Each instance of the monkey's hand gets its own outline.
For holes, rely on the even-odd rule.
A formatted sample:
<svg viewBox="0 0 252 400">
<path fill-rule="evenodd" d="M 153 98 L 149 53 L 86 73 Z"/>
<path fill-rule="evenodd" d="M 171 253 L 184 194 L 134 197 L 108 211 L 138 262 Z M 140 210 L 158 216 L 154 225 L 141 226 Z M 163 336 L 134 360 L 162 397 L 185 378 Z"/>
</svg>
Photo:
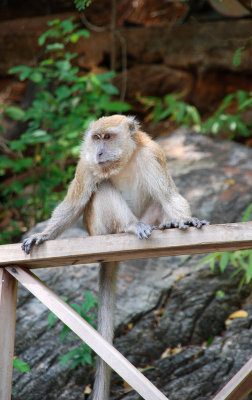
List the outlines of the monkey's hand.
<svg viewBox="0 0 252 400">
<path fill-rule="evenodd" d="M 150 236 L 154 227 L 151 226 L 142 222 L 138 222 L 135 227 L 135 232 L 137 235 L 139 239 L 148 239 Z"/>
<path fill-rule="evenodd" d="M 209 221 L 205 220 L 200 220 L 196 218 L 190 218 L 183 221 L 174 220 L 160 225 L 159 228 L 159 229 L 163 230 L 165 229 L 178 228 L 184 230 L 192 226 L 198 228 L 198 229 L 202 227 L 204 225 L 209 225 Z"/>
<path fill-rule="evenodd" d="M 21 247 L 27 254 L 29 254 L 33 245 L 38 245 L 49 239 L 49 235 L 47 234 L 41 233 L 37 233 L 25 239 L 24 240 Z"/>
</svg>

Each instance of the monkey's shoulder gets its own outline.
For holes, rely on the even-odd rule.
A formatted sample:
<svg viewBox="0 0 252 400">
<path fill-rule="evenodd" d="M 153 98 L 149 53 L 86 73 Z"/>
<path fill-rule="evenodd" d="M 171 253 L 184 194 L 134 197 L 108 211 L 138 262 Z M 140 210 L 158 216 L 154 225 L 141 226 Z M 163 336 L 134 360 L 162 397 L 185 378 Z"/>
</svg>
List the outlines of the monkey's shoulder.
<svg viewBox="0 0 252 400">
<path fill-rule="evenodd" d="M 146 160 L 151 160 L 155 158 L 161 166 L 165 167 L 166 163 L 166 158 L 165 154 L 163 150 L 158 143 L 151 139 L 149 135 L 144 132 L 140 131 L 137 131 L 135 137 L 136 142 L 138 146 L 138 153 L 139 157 L 143 157 Z"/>
</svg>

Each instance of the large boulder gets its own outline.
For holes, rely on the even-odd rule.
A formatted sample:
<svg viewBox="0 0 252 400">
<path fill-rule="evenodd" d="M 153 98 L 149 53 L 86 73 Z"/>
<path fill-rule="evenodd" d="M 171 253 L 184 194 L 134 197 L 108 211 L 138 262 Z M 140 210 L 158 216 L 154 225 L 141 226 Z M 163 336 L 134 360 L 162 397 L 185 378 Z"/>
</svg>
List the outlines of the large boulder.
<svg viewBox="0 0 252 400">
<path fill-rule="evenodd" d="M 238 290 L 239 276 L 231 280 L 232 266 L 228 267 L 224 274 L 219 274 L 218 267 L 213 273 L 206 264 L 197 265 L 203 255 L 196 255 L 187 259 L 183 256 L 123 262 L 119 273 L 116 318 L 116 334 L 115 345 L 137 368 L 147 368 L 145 375 L 172 400 L 208 400 L 233 376 L 252 355 L 252 299 L 249 295 L 250 286 Z M 252 197 L 252 150 L 236 143 L 215 140 L 187 131 L 179 131 L 158 141 L 167 155 L 169 168 L 181 193 L 189 200 L 194 215 L 218 223 L 241 221 L 242 216 Z M 13 385 L 15 389 L 13 400 L 42 400 L 67 400 L 86 399 L 85 388 L 93 382 L 94 370 L 91 366 L 79 367 L 73 371 L 60 365 L 58 357 L 80 342 L 77 338 L 74 343 L 60 342 L 59 335 L 62 325 L 59 321 L 52 329 L 47 330 L 48 309 L 23 288 L 19 287 L 15 355 L 30 364 L 31 372 L 25 374 L 15 371 Z M 36 270 L 36 274 L 61 296 L 67 296 L 70 301 L 81 304 L 83 300 L 83 293 L 87 289 L 96 294 L 98 265 L 94 264 Z M 139 396 L 128 388 L 117 375 L 113 373 L 111 399 L 138 400 Z M 229 326 L 225 322 L 231 313 L 242 308 L 248 312 L 248 317 L 235 319 Z M 86 233 L 78 226 L 64 234 L 75 237 Z M 43 230 L 41 225 L 36 229 Z"/>
</svg>

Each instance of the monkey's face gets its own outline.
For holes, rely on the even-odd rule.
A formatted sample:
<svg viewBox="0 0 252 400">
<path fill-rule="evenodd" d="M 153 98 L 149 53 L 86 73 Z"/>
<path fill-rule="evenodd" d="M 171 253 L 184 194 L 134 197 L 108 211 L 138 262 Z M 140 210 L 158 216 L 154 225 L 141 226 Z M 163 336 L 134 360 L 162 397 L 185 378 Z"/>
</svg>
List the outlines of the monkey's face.
<svg viewBox="0 0 252 400">
<path fill-rule="evenodd" d="M 115 116 L 101 118 L 97 121 L 92 123 L 91 124 L 86 134 L 83 151 L 85 157 L 90 163 L 95 165 L 103 170 L 110 171 L 120 168 L 129 160 L 135 148 L 135 143 L 133 137 L 132 126 L 133 120 L 131 117 L 127 117 L 120 115 L 113 115 Z"/>
</svg>

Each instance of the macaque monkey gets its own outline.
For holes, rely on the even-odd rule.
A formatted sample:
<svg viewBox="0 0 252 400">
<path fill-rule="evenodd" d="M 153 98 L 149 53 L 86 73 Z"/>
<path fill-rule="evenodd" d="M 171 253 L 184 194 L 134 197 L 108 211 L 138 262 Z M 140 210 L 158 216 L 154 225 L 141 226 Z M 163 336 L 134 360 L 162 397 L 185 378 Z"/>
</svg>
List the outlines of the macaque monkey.
<svg viewBox="0 0 252 400">
<path fill-rule="evenodd" d="M 34 244 L 38 245 L 47 240 L 54 239 L 71 225 L 83 214 L 85 225 L 90 235 L 100 235 L 127 232 L 136 234 L 139 239 L 148 239 L 154 229 L 165 229 L 174 228 L 185 229 L 191 226 L 199 228 L 209 222 L 191 217 L 190 207 L 186 200 L 179 194 L 173 181 L 167 169 L 165 154 L 158 144 L 151 140 L 149 136 L 140 130 L 139 124 L 133 116 L 114 115 L 109 117 L 103 117 L 91 123 L 85 134 L 79 162 L 77 166 L 74 179 L 70 185 L 65 199 L 56 207 L 48 224 L 44 231 L 33 235 L 23 241 L 22 249 L 28 254 Z M 102 336 L 112 344 L 113 338 L 113 320 L 116 280 L 118 266 L 116 262 L 101 263 L 99 279 L 99 296 L 98 329 Z M 109 400 L 110 367 L 98 357 L 92 400 Z"/>
</svg>

